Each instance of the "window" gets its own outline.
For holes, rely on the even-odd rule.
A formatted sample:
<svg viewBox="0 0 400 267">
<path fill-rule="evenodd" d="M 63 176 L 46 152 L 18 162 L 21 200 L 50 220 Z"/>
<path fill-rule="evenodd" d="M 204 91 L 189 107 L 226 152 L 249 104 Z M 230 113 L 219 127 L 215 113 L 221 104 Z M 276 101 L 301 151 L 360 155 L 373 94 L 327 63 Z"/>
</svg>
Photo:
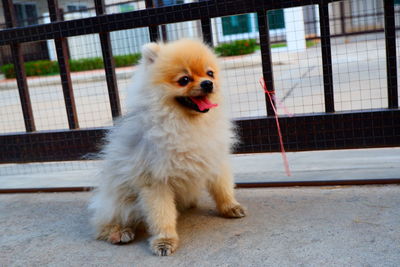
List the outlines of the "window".
<svg viewBox="0 0 400 267">
<path fill-rule="evenodd" d="M 129 4 L 124 4 L 120 5 L 120 12 L 126 12 L 133 11 L 135 10 L 133 5 L 128 3 Z"/>
<path fill-rule="evenodd" d="M 258 30 L 258 24 L 256 16 L 252 14 L 245 14 L 241 15 L 238 15 L 221 18 L 222 23 L 222 27 L 223 35 L 229 35 L 250 33 Z M 281 29 L 285 28 L 284 14 L 283 9 L 278 10 L 272 10 L 268 11 L 268 21 L 270 30 Z"/>
<path fill-rule="evenodd" d="M 278 10 L 272 10 L 268 11 L 268 19 L 269 29 L 280 29 L 285 28 L 285 24 L 283 8 Z"/>
<path fill-rule="evenodd" d="M 222 20 L 222 24 L 223 34 L 225 35 L 229 35 L 243 33 L 248 33 L 252 30 L 251 27 L 251 22 L 250 20 L 251 18 L 249 14 L 245 14 L 243 15 L 239 15 L 227 17 L 223 17 Z"/>
<path fill-rule="evenodd" d="M 183 0 L 165 0 L 161 1 L 155 0 L 154 3 L 156 7 L 161 6 L 167 6 L 174 5 L 183 4 L 186 2 Z"/>
<path fill-rule="evenodd" d="M 38 24 L 38 21 L 37 8 L 35 3 L 15 3 L 14 6 L 16 14 L 17 24 L 19 27 L 31 25 Z"/>
<path fill-rule="evenodd" d="M 67 12 L 74 12 L 81 11 L 85 11 L 87 10 L 87 6 L 83 4 L 68 4 L 67 7 Z"/>
</svg>

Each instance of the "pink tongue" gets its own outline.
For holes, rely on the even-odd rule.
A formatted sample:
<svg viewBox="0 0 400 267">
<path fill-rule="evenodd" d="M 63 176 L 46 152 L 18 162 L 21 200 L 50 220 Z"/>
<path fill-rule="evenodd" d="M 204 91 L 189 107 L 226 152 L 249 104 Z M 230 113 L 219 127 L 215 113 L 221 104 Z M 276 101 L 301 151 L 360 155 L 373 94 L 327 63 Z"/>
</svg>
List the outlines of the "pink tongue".
<svg viewBox="0 0 400 267">
<path fill-rule="evenodd" d="M 218 106 L 218 104 L 211 103 L 207 97 L 196 98 L 194 97 L 190 97 L 190 98 L 198 107 L 200 111 L 203 111 L 207 109 L 213 108 Z"/>
</svg>

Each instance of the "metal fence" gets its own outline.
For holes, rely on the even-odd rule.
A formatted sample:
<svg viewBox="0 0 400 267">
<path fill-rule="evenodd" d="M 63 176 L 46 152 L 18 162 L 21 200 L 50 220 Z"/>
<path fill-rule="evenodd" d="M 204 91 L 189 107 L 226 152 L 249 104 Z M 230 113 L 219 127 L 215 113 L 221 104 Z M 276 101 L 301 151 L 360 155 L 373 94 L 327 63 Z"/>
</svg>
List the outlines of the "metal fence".
<svg viewBox="0 0 400 267">
<path fill-rule="evenodd" d="M 0 134 L 0 163 L 13 163 L 76 160 L 81 159 L 84 155 L 98 151 L 100 141 L 109 128 L 81 129 L 79 125 L 69 64 L 69 56 L 66 38 L 90 34 L 98 34 L 105 68 L 111 114 L 114 119 L 121 115 L 121 107 L 112 52 L 111 32 L 128 29 L 148 27 L 149 40 L 155 41 L 161 38 L 160 25 L 189 21 L 199 21 L 205 43 L 213 44 L 213 36 L 211 18 L 250 13 L 255 13 L 257 18 L 261 53 L 262 74 L 270 91 L 275 91 L 271 54 L 271 41 L 268 22 L 267 11 L 278 9 L 309 5 L 317 5 L 319 18 L 318 23 L 319 35 L 314 37 L 320 40 L 322 59 L 324 112 L 298 115 L 293 117 L 281 116 L 280 120 L 285 148 L 290 151 L 320 150 L 400 146 L 400 111 L 398 107 L 398 93 L 397 70 L 395 14 L 394 0 L 384 0 L 384 25 L 387 79 L 387 107 L 374 110 L 350 111 L 335 112 L 335 98 L 332 68 L 331 35 L 329 4 L 337 1 L 319 0 L 298 1 L 294 0 L 270 1 L 211 0 L 154 8 L 152 0 L 146 0 L 146 9 L 114 14 L 105 14 L 104 0 L 95 0 L 96 16 L 85 18 L 62 21 L 56 0 L 48 0 L 48 4 L 51 23 L 17 28 L 12 0 L 2 0 L 7 28 L 0 31 L 0 46 L 10 46 L 16 77 L 26 133 Z M 54 39 L 59 66 L 69 130 L 37 131 L 32 109 L 21 47 L 22 43 Z M 265 100 L 266 116 L 236 119 L 241 142 L 234 153 L 276 152 L 280 150 L 279 139 L 274 119 L 274 111 L 270 102 Z M 337 184 L 341 182 L 327 180 L 324 184 Z M 398 178 L 386 182 L 400 182 Z"/>
<path fill-rule="evenodd" d="M 374 0 L 366 1 L 370 4 L 364 4 L 363 0 L 355 0 L 346 2 L 342 1 L 332 3 L 329 8 L 331 27 L 330 25 L 331 37 L 349 36 L 370 33 L 377 33 L 384 32 L 384 13 L 379 0 Z M 142 28 L 119 32 L 111 32 L 111 37 L 114 56 L 140 52 L 140 46 L 149 41 L 149 37 L 145 34 L 146 28 Z M 46 41 L 31 42 L 23 47 L 23 55 L 25 61 L 41 60 L 56 60 L 55 49 L 54 44 L 48 39 L 46 47 Z M 314 5 L 310 5 L 303 8 L 305 32 L 307 40 L 315 40 L 320 38 L 318 8 Z M 198 31 L 196 21 L 187 21 L 188 25 L 176 25 L 172 24 L 160 26 L 161 35 L 164 41 L 175 40 L 183 36 L 188 37 L 197 35 L 186 31 L 194 29 Z M 97 35 L 83 35 L 68 39 L 68 45 L 71 59 L 84 58 L 84 53 L 80 53 L 79 48 L 84 48 L 83 44 L 96 39 L 95 45 L 100 47 L 100 43 Z M 96 15 L 95 7 L 91 6 L 81 10 L 65 11 L 60 7 L 60 20 L 70 20 L 91 17 Z M 138 9 L 143 1 L 141 0 L 131 0 L 118 3 L 106 4 L 105 9 L 112 12 L 121 7 L 127 5 L 131 5 Z M 2 47 L 0 51 L 0 65 L 12 62 L 11 52 L 5 47 Z M 284 34 L 279 34 L 270 38 L 270 43 L 283 43 L 287 41 Z M 50 23 L 50 17 L 49 13 L 45 13 L 34 19 L 38 23 Z M 397 25 L 400 20 L 400 6 L 395 6 L 395 15 Z M 17 20 L 17 25 L 24 25 L 33 20 L 32 19 Z M 216 45 L 227 41 L 214 39 L 212 44 Z M 164 1 L 157 1 L 158 6 L 165 6 Z M 6 28 L 6 24 L 0 22 L 0 29 Z M 101 56 L 101 49 L 95 49 L 100 52 L 95 56 Z M 256 20 L 256 16 L 251 18 Z M 122 40 L 125 42 L 117 42 Z M 129 42 L 130 46 L 126 45 Z"/>
</svg>

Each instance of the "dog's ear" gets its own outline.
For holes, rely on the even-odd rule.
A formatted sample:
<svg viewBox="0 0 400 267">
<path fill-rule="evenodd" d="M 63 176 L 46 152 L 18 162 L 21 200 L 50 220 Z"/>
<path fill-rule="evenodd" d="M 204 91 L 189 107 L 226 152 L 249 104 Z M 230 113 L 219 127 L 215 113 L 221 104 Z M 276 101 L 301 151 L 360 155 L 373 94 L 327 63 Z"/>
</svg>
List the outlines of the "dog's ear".
<svg viewBox="0 0 400 267">
<path fill-rule="evenodd" d="M 145 44 L 142 48 L 142 56 L 144 60 L 147 64 L 150 64 L 154 62 L 158 55 L 159 50 L 161 45 L 157 43 L 152 42 L 152 43 Z"/>
</svg>

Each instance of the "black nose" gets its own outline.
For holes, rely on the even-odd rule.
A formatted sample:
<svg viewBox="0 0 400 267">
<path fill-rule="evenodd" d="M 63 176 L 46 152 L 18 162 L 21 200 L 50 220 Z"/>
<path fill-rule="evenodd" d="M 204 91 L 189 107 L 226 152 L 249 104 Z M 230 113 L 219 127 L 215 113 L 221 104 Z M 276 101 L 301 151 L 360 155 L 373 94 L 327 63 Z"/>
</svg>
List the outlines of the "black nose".
<svg viewBox="0 0 400 267">
<path fill-rule="evenodd" d="M 205 80 L 204 82 L 203 80 L 200 84 L 201 87 L 203 92 L 207 93 L 211 93 L 213 90 L 213 82 L 209 80 Z"/>
</svg>

